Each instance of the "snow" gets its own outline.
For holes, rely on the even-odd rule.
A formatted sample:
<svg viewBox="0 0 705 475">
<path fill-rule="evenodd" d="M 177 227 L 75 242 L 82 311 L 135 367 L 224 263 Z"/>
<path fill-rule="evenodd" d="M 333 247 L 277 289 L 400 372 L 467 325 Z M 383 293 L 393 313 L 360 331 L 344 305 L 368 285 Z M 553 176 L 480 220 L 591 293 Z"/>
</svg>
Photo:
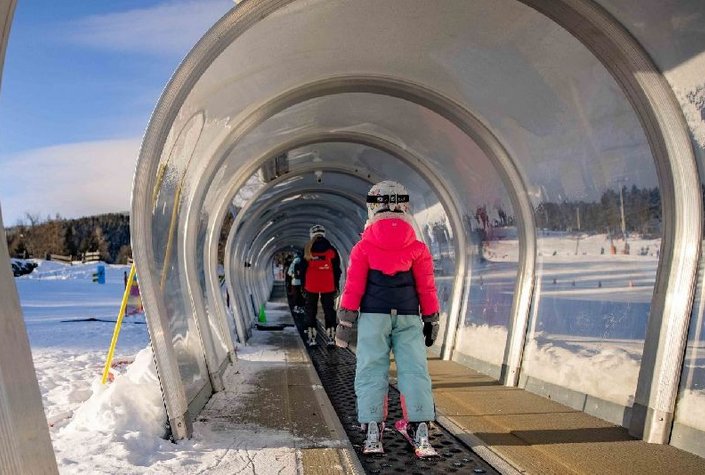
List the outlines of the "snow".
<svg viewBox="0 0 705 475">
<path fill-rule="evenodd" d="M 202 422 L 195 422 L 192 439 L 173 443 L 165 438 L 166 415 L 143 316 L 125 317 L 114 357 L 113 382 L 103 386 L 100 381 L 122 296 L 124 274 L 130 267 L 106 265 L 106 285 L 91 282 L 98 263 L 73 265 L 37 260 L 39 266 L 33 273 L 15 280 L 20 297 L 32 349 L 33 357 L 60 474 L 170 473 L 174 474 L 209 473 L 296 473 L 298 456 L 290 434 L 265 428 L 233 424 L 226 428 L 217 428 Z M 235 406 L 245 393 L 251 392 L 259 370 L 282 361 L 282 352 L 254 341 L 248 347 L 240 349 L 237 370 L 232 365 L 223 376 L 232 390 L 218 393 L 209 404 Z"/>
<path fill-rule="evenodd" d="M 525 352 L 523 367 L 526 375 L 583 393 L 593 395 L 629 408 L 633 403 L 633 397 L 637 381 L 643 344 L 639 341 L 621 341 L 609 340 L 605 341 L 585 340 L 560 336 L 554 339 L 540 339 L 540 334 L 528 342 Z"/>
<path fill-rule="evenodd" d="M 459 329 L 457 335 L 457 344 L 463 354 L 497 365 L 501 365 L 503 361 L 508 333 L 506 327 L 494 325 L 484 325 L 470 324 Z"/>
<path fill-rule="evenodd" d="M 688 425 L 698 430 L 705 432 L 705 390 L 694 390 L 688 389 L 681 394 L 676 410 L 675 417 L 675 421 Z"/>
</svg>

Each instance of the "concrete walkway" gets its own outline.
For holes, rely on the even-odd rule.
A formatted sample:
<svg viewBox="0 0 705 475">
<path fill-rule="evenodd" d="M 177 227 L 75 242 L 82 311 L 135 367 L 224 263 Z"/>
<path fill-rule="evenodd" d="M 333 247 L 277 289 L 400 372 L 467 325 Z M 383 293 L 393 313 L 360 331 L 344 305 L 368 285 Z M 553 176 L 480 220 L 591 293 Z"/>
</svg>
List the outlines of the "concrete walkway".
<svg viewBox="0 0 705 475">
<path fill-rule="evenodd" d="M 253 335 L 246 346 L 238 350 L 238 360 L 225 371 L 224 378 L 225 390 L 215 394 L 197 418 L 195 423 L 207 425 L 209 431 L 218 431 L 230 434 L 235 442 L 232 448 L 246 452 L 251 459 L 252 473 L 340 474 L 363 473 L 362 467 L 326 394 L 285 304 L 269 303 L 267 307 L 268 325 L 272 330 L 253 330 Z M 283 448 L 285 453 L 295 451 L 295 467 L 293 461 L 283 472 L 273 465 L 267 465 L 267 459 L 261 454 L 269 449 Z M 227 466 L 223 463 L 219 473 L 227 473 Z"/>
</svg>

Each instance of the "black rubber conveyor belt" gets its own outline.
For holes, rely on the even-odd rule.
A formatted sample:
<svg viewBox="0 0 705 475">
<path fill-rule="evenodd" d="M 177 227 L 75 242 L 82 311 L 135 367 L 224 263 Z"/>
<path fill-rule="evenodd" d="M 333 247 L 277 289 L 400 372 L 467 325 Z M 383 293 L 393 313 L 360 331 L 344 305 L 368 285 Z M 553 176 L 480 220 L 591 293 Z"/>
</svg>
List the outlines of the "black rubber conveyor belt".
<svg viewBox="0 0 705 475">
<path fill-rule="evenodd" d="M 394 422 L 402 417 L 398 391 L 391 385 L 389 392 L 389 413 L 386 428 L 383 435 L 384 454 L 366 455 L 362 453 L 365 436 L 357 421 L 354 385 L 356 358 L 352 351 L 326 345 L 325 332 L 319 320 L 318 337 L 318 345 L 308 348 L 311 359 L 327 394 L 366 472 L 373 474 L 399 473 L 412 474 L 478 473 L 497 474 L 495 470 L 469 448 L 435 422 L 430 431 L 430 442 L 442 456 L 428 459 L 417 459 L 407 441 L 393 429 Z M 305 340 L 302 316 L 295 315 L 294 319 L 301 336 Z"/>
</svg>

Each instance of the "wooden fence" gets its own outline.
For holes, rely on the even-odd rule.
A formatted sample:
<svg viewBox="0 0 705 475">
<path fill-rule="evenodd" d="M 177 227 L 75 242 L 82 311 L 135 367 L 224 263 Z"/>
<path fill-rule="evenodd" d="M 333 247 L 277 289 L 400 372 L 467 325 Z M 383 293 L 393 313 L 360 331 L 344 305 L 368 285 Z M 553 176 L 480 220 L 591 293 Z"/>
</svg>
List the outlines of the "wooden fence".
<svg viewBox="0 0 705 475">
<path fill-rule="evenodd" d="M 94 252 L 85 252 L 83 255 L 82 262 L 92 262 L 99 261 L 100 259 L 100 252 L 96 251 Z"/>
<path fill-rule="evenodd" d="M 55 261 L 67 263 L 71 264 L 74 257 L 69 255 L 69 256 L 54 254 L 50 254 L 50 260 Z"/>
</svg>

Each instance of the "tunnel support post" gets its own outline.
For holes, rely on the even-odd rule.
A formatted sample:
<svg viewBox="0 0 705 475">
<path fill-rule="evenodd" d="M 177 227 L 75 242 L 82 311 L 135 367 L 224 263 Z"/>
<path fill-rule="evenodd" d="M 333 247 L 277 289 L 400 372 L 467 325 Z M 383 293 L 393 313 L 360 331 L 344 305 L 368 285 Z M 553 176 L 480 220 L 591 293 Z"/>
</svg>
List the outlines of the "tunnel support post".
<svg viewBox="0 0 705 475">
<path fill-rule="evenodd" d="M 512 387 L 518 386 L 524 348 L 526 344 L 527 330 L 530 318 L 531 301 L 533 296 L 537 248 L 535 219 L 530 202 L 526 199 L 518 201 L 518 213 L 520 217 L 520 225 L 518 226 L 519 250 L 519 265 L 512 304 L 511 317 L 505 350 L 504 358 L 499 379 L 505 386 Z"/>
<path fill-rule="evenodd" d="M 0 320 L 2 327 L 0 334 L 0 473 L 32 473 L 55 474 L 58 470 L 45 415 L 39 386 L 36 375 L 19 299 L 11 269 L 5 232 L 0 212 L 0 303 Z M 16 5 L 16 0 L 0 0 L 0 74 L 2 71 L 8 39 Z"/>
<path fill-rule="evenodd" d="M 236 231 L 235 226 L 232 226 L 226 241 L 224 260 L 225 282 L 227 291 L 231 297 L 231 303 L 237 336 L 240 343 L 245 344 L 248 338 L 242 306 L 243 297 L 237 297 L 243 295 L 244 289 L 239 288 L 239 292 L 235 290 L 233 275 L 242 276 L 245 269 L 242 262 L 233 262 L 236 257 L 232 252 L 229 243 L 233 241 Z"/>
<path fill-rule="evenodd" d="M 225 388 L 222 380 L 223 362 L 228 360 L 233 348 L 233 344 L 228 332 L 220 334 L 225 351 L 224 357 L 219 357 L 216 346 L 218 343 L 213 334 L 216 325 L 223 332 L 219 316 L 209 315 L 206 310 L 201 292 L 201 286 L 197 277 L 197 249 L 195 244 L 197 240 L 196 234 L 198 230 L 197 215 L 193 206 L 187 206 L 180 229 L 184 229 L 184 236 L 179 241 L 181 248 L 184 271 L 179 277 L 185 281 L 185 286 L 188 290 L 189 301 L 203 349 L 210 382 L 214 392 L 219 392 Z M 208 279 L 204 275 L 204 281 Z"/>
<path fill-rule="evenodd" d="M 54 474 L 58 472 L 40 392 L 19 300 L 11 271 L 6 238 L 1 215 L 0 216 L 0 291 L 2 331 L 0 331 L 0 471 L 4 473 L 39 473 Z M 14 6 L 13 1 L 11 6 L 0 5 L 0 9 L 11 10 L 6 14 L 10 19 Z"/>
<path fill-rule="evenodd" d="M 699 175 L 685 118 L 673 91 L 665 78 L 644 49 L 624 27 L 596 2 L 584 0 L 520 0 L 525 4 L 554 20 L 581 41 L 603 64 L 619 83 L 641 122 L 655 161 L 662 201 L 663 231 L 661 250 L 636 391 L 629 426 L 630 434 L 652 443 L 667 443 L 670 435 L 686 344 L 702 237 L 703 212 L 701 198 L 693 199 L 694 190 L 700 190 Z"/>
</svg>

